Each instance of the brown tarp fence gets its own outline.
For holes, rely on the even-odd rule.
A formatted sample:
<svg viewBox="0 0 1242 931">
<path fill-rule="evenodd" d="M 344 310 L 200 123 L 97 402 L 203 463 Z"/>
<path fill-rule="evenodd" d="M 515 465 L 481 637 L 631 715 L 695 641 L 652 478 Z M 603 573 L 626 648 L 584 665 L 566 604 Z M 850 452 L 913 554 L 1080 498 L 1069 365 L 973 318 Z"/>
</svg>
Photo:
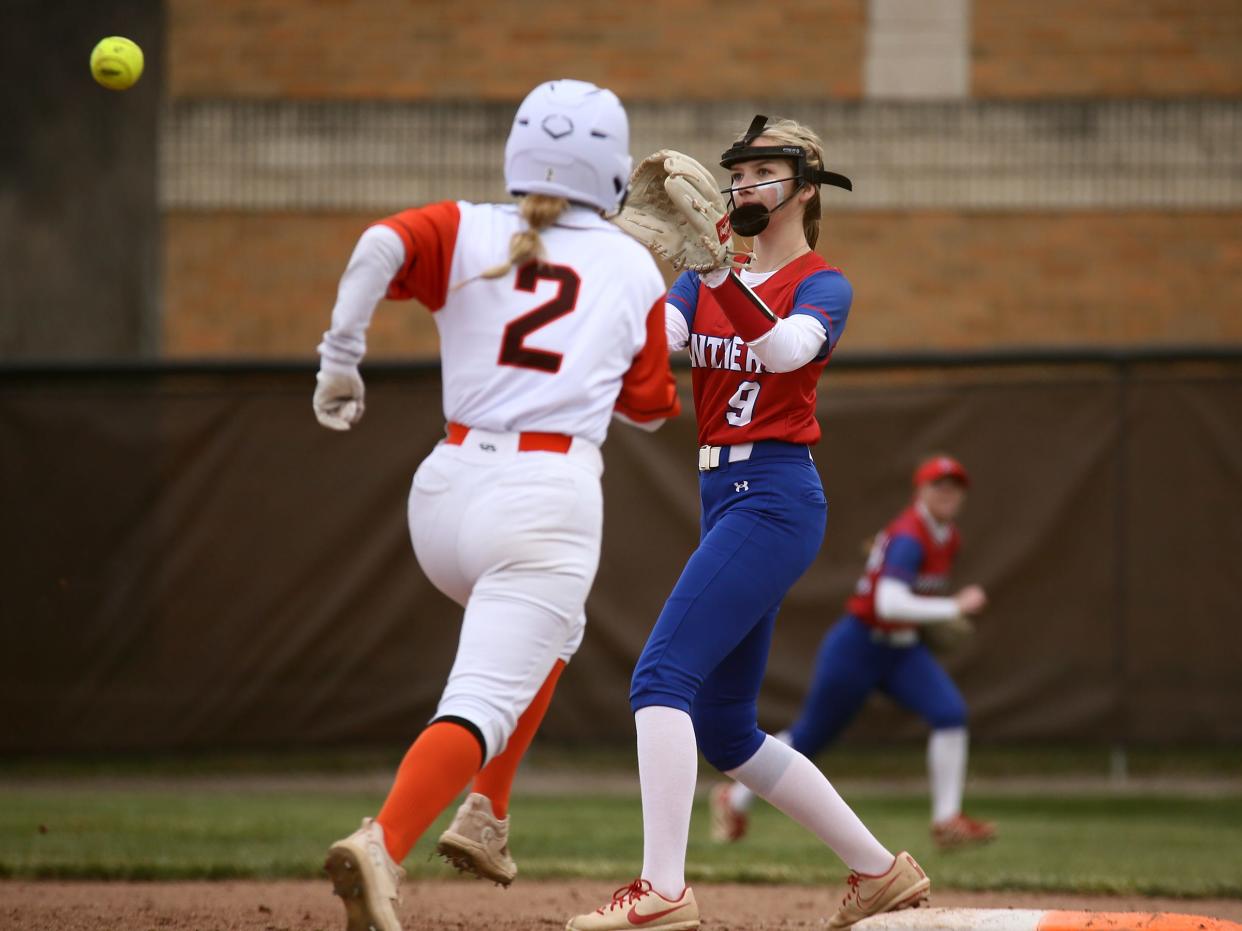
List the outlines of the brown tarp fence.
<svg viewBox="0 0 1242 931">
<path fill-rule="evenodd" d="M 437 369 L 375 365 L 368 370 L 368 411 L 359 429 L 340 435 L 319 428 L 309 410 L 313 371 L 305 366 L 0 369 L 0 753 L 402 743 L 426 722 L 453 658 L 458 612 L 417 569 L 405 528 L 405 500 L 412 469 L 443 432 Z M 828 538 L 819 559 L 790 595 L 781 614 L 761 706 L 765 726 L 788 724 L 807 683 L 814 650 L 860 570 L 862 542 L 908 500 L 910 468 L 927 451 L 949 450 L 967 463 L 976 481 L 962 521 L 965 543 L 957 578 L 986 586 L 993 602 L 972 645 L 947 660 L 972 709 L 972 729 L 980 740 L 1078 740 L 1117 743 L 1238 742 L 1242 730 L 1242 356 L 1097 356 L 977 360 L 841 360 L 829 368 L 820 396 L 825 438 L 815 450 L 830 502 Z M 605 543 L 585 643 L 564 677 L 543 732 L 554 740 L 610 741 L 631 730 L 626 691 L 634 660 L 698 533 L 693 418 L 685 416 L 652 436 L 614 424 L 605 451 Z M 877 699 L 846 738 L 911 737 L 919 723 Z"/>
</svg>

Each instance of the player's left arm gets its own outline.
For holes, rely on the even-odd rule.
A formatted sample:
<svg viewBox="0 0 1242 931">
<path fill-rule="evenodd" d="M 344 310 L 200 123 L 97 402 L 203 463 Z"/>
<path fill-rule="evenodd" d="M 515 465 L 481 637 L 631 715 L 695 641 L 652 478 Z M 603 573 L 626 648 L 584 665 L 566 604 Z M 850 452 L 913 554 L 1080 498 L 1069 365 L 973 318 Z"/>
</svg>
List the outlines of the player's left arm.
<svg viewBox="0 0 1242 931">
<path fill-rule="evenodd" d="M 658 429 L 666 419 L 680 414 L 680 403 L 674 377 L 670 367 L 665 319 L 666 309 L 664 295 L 649 310 L 646 320 L 646 336 L 644 344 L 635 357 L 622 379 L 621 389 L 614 407 L 614 418 L 649 432 Z"/>
<path fill-rule="evenodd" d="M 797 321 L 802 317 L 819 324 L 824 332 L 824 339 L 813 358 L 818 361 L 827 358 L 836 347 L 845 329 L 852 303 L 853 291 L 848 279 L 840 272 L 834 269 L 824 269 L 814 273 L 801 282 L 795 292 L 794 306 L 786 320 Z"/>
<path fill-rule="evenodd" d="M 949 621 L 961 615 L 955 598 L 915 594 L 913 586 L 924 560 L 923 548 L 915 538 L 898 534 L 891 539 L 885 552 L 884 563 L 876 583 L 875 606 L 877 614 L 882 620 L 921 624 Z"/>
<path fill-rule="evenodd" d="M 703 276 L 704 283 L 711 288 L 731 324 L 763 365 L 773 372 L 793 371 L 811 362 L 827 358 L 843 331 L 852 301 L 852 288 L 841 273 L 827 271 L 817 272 L 801 283 L 795 293 L 795 304 L 788 316 L 780 319 L 735 272 L 722 270 Z"/>
</svg>

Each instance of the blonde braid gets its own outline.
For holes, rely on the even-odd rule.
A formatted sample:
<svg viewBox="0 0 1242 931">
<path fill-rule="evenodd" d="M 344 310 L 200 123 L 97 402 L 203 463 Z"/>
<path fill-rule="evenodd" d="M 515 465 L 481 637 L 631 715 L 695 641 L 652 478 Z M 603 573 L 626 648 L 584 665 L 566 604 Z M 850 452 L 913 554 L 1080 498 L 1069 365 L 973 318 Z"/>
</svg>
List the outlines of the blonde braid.
<svg viewBox="0 0 1242 931">
<path fill-rule="evenodd" d="M 481 278 L 493 279 L 505 276 L 513 267 L 522 265 L 543 255 L 543 249 L 539 232 L 553 224 L 569 206 L 568 199 L 541 194 L 526 194 L 519 201 L 520 214 L 527 224 L 527 228 L 514 233 L 510 240 L 508 261 L 481 272 Z"/>
</svg>

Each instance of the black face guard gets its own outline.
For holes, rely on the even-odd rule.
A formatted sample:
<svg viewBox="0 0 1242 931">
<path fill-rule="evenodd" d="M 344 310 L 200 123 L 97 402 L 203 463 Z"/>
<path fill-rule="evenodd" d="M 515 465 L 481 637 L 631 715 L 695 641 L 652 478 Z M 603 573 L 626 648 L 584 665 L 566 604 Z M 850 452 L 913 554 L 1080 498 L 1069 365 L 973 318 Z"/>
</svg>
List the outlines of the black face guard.
<svg viewBox="0 0 1242 931">
<path fill-rule="evenodd" d="M 735 142 L 721 157 L 720 167 L 729 168 L 742 161 L 779 158 L 792 159 L 795 163 L 795 177 L 805 183 L 831 185 L 852 191 L 852 183 L 849 178 L 839 173 L 808 167 L 806 150 L 802 146 L 792 145 L 760 146 L 752 145 L 753 140 L 761 135 L 766 127 L 767 116 L 756 115 L 743 137 Z"/>
<path fill-rule="evenodd" d="M 791 201 L 801 188 L 801 183 L 796 183 L 788 196 L 781 200 L 770 210 L 761 203 L 751 203 L 737 206 L 734 197 L 736 191 L 747 190 L 798 179 L 796 175 L 789 178 L 783 178 L 749 185 L 739 188 L 731 188 L 720 191 L 729 195 L 729 214 L 730 224 L 736 233 L 744 237 L 750 238 L 764 231 L 767 227 L 773 214 Z"/>
<path fill-rule="evenodd" d="M 739 162 L 764 159 L 788 159 L 794 162 L 795 171 L 791 178 L 749 185 L 741 189 L 748 189 L 787 180 L 796 180 L 795 191 L 803 184 L 827 184 L 852 191 L 852 181 L 842 174 L 808 166 L 806 150 L 799 145 L 753 146 L 752 141 L 762 134 L 767 124 L 767 116 L 756 115 L 743 137 L 735 142 L 721 157 L 720 166 L 728 169 Z M 730 220 L 734 230 L 741 236 L 750 237 L 762 232 L 767 227 L 772 213 L 786 204 L 793 195 L 781 201 L 770 211 L 760 203 L 735 207 L 733 196 L 734 190 L 732 186 L 720 192 L 729 195 Z"/>
</svg>

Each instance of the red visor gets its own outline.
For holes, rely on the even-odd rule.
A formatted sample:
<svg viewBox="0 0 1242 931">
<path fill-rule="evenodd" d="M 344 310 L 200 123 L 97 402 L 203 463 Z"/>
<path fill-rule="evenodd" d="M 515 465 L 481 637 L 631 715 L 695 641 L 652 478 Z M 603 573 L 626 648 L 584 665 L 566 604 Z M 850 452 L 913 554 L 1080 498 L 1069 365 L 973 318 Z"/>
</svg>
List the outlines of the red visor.
<svg viewBox="0 0 1242 931">
<path fill-rule="evenodd" d="M 937 456 L 922 463 L 914 473 L 914 486 L 918 487 L 943 478 L 952 478 L 958 480 L 964 486 L 968 487 L 970 483 L 969 476 L 961 463 L 949 456 Z"/>
</svg>

